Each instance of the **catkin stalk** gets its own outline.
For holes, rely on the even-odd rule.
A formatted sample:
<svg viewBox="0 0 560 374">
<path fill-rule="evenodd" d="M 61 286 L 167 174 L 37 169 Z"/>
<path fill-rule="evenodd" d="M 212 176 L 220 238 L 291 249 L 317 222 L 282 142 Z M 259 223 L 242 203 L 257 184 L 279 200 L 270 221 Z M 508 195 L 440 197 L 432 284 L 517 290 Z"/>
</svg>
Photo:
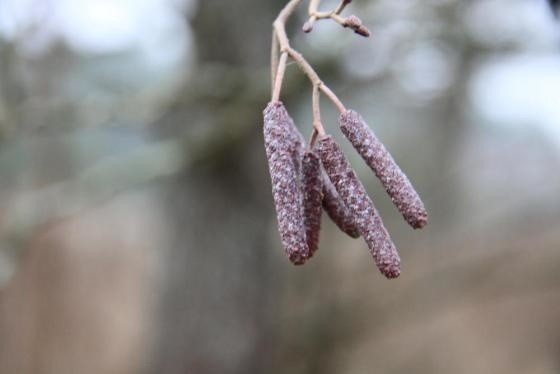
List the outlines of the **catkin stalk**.
<svg viewBox="0 0 560 374">
<path fill-rule="evenodd" d="M 364 187 L 351 167 L 339 146 L 331 136 L 322 136 L 318 142 L 317 151 L 322 162 L 325 170 L 342 199 L 355 218 L 360 233 L 366 242 L 379 270 L 388 278 L 397 278 L 400 274 L 400 259 L 396 249 L 375 208 Z"/>
<path fill-rule="evenodd" d="M 424 227 L 427 222 L 427 212 L 421 199 L 409 180 L 396 163 L 393 158 L 363 119 L 358 113 L 352 110 L 348 110 L 341 114 L 339 120 L 340 127 L 343 133 L 362 157 L 381 182 L 397 208 L 402 214 L 405 219 L 413 228 L 418 229 Z"/>
<path fill-rule="evenodd" d="M 298 145 L 292 134 L 293 121 L 281 102 L 270 102 L 264 111 L 264 124 L 263 128 L 266 151 L 272 183 L 272 191 L 277 214 L 279 232 L 283 246 L 290 260 L 297 265 L 303 264 L 310 256 L 310 251 L 307 245 L 304 227 L 302 200 L 299 184 L 299 167 L 297 163 Z"/>
</svg>

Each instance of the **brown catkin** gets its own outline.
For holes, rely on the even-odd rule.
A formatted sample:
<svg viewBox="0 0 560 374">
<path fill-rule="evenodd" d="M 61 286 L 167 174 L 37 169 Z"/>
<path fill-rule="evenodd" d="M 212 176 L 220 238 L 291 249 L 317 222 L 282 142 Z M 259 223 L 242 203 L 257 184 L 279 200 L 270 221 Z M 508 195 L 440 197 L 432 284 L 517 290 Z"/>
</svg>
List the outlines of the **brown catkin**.
<svg viewBox="0 0 560 374">
<path fill-rule="evenodd" d="M 333 222 L 344 232 L 352 238 L 356 238 L 360 237 L 360 234 L 353 217 L 351 213 L 340 198 L 336 190 L 328 177 L 321 168 L 322 200 L 322 206 L 325 210 Z M 290 133 L 295 142 L 298 155 L 302 160 L 306 151 L 305 148 L 305 140 L 302 134 L 292 122 L 290 128 Z M 316 250 L 311 249 L 312 253 Z"/>
<path fill-rule="evenodd" d="M 339 146 L 331 136 L 324 136 L 319 139 L 317 150 L 325 170 L 342 199 L 355 218 L 360 233 L 366 242 L 379 269 L 387 278 L 397 278 L 400 274 L 400 259 L 396 249 L 375 208 L 364 187 L 351 167 Z"/>
<path fill-rule="evenodd" d="M 273 197 L 275 204 L 277 215 L 279 232 L 283 246 L 290 260 L 297 265 L 302 264 L 310 257 L 310 252 L 306 242 L 302 210 L 302 199 L 299 184 L 299 168 L 297 164 L 298 145 L 294 138 L 291 128 L 295 127 L 291 118 L 281 102 L 270 102 L 264 111 L 264 124 L 263 128 L 266 152 L 271 176 Z"/>
<path fill-rule="evenodd" d="M 355 220 L 351 213 L 344 203 L 327 175 L 323 172 L 322 177 L 323 187 L 322 185 L 323 197 L 322 204 L 324 209 L 333 222 L 345 233 L 351 237 L 356 238 L 361 237 Z"/>
<path fill-rule="evenodd" d="M 321 166 L 320 161 L 317 155 L 311 151 L 306 151 L 302 160 L 302 186 L 303 198 L 304 220 L 307 244 L 310 251 L 311 256 L 318 248 L 322 208 L 322 189 Z"/>
<path fill-rule="evenodd" d="M 409 180 L 396 163 L 393 158 L 359 114 L 353 110 L 349 110 L 340 115 L 339 121 L 340 127 L 343 133 L 347 138 L 380 180 L 396 207 L 401 212 L 405 219 L 413 228 L 418 229 L 424 227 L 427 222 L 427 212 L 421 199 Z"/>
</svg>

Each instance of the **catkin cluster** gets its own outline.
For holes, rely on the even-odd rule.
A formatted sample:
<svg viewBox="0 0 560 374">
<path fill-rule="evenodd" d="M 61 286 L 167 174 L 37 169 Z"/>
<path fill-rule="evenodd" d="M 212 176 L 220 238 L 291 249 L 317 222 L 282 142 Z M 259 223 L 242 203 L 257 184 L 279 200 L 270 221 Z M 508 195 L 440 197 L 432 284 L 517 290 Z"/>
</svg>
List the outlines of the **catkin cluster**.
<svg viewBox="0 0 560 374">
<path fill-rule="evenodd" d="M 289 259 L 296 265 L 304 264 L 318 249 L 321 215 L 323 210 L 343 232 L 354 238 L 363 237 L 381 273 L 388 278 L 397 278 L 400 274 L 400 257 L 371 199 L 334 138 L 329 135 L 321 135 L 311 147 L 306 146 L 305 141 L 281 101 L 269 102 L 264 112 L 264 138 L 272 185 L 272 191 L 277 214 L 278 226 L 283 246 Z M 358 113 L 348 109 L 340 115 L 339 122 L 341 131 L 380 180 L 396 207 L 413 228 L 422 228 L 427 222 L 427 213 L 421 200 L 408 179 L 385 148 Z"/>
</svg>

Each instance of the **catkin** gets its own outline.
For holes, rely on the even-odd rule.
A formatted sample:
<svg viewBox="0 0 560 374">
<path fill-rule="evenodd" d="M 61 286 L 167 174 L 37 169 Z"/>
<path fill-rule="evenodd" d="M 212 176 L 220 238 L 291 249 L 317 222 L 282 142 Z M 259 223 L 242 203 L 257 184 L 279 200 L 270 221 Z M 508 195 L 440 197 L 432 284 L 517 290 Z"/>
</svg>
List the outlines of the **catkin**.
<svg viewBox="0 0 560 374">
<path fill-rule="evenodd" d="M 331 136 L 324 136 L 319 139 L 317 150 L 325 170 L 342 199 L 355 218 L 360 232 L 367 244 L 379 270 L 388 278 L 397 278 L 400 274 L 400 259 L 396 249 L 375 208 L 364 187 L 351 167 L 339 146 Z"/>
<path fill-rule="evenodd" d="M 297 162 L 298 145 L 293 136 L 291 129 L 295 125 L 281 102 L 270 102 L 264 111 L 264 124 L 263 128 L 266 151 L 272 183 L 272 191 L 277 214 L 279 232 L 283 246 L 290 260 L 296 265 L 303 264 L 311 254 L 306 242 L 303 218 L 302 198 L 299 183 L 299 169 Z"/>
<path fill-rule="evenodd" d="M 322 199 L 322 206 L 331 220 L 344 232 L 352 238 L 358 238 L 360 234 L 353 217 L 351 213 L 345 205 L 328 177 L 320 167 L 321 171 Z M 302 134 L 292 122 L 290 128 L 290 133 L 296 143 L 296 148 L 300 158 L 302 158 L 305 153 L 305 140 Z M 311 249 L 312 254 L 315 250 Z"/>
<path fill-rule="evenodd" d="M 322 206 L 322 190 L 321 167 L 320 161 L 317 155 L 311 151 L 306 151 L 302 160 L 302 187 L 303 197 L 304 223 L 306 235 L 306 240 L 311 256 L 318 248 L 321 220 Z"/>
<path fill-rule="evenodd" d="M 358 113 L 352 110 L 348 110 L 340 116 L 339 121 L 340 127 L 343 133 L 347 138 L 380 180 L 396 207 L 401 212 L 405 219 L 413 228 L 418 229 L 426 225 L 427 221 L 427 212 L 418 194 L 407 177 L 398 166 L 390 154 Z"/>
<path fill-rule="evenodd" d="M 360 234 L 353 216 L 340 197 L 338 193 L 327 175 L 323 172 L 322 177 L 322 186 L 323 196 L 322 205 L 327 214 L 336 225 L 346 234 L 353 238 L 358 238 Z"/>
</svg>

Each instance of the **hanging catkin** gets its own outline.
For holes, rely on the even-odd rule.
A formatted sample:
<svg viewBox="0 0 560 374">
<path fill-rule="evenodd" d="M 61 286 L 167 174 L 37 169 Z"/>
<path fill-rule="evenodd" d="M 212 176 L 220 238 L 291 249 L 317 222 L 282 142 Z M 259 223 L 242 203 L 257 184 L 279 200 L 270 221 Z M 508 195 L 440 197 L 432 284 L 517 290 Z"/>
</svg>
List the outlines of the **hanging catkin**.
<svg viewBox="0 0 560 374">
<path fill-rule="evenodd" d="M 400 274 L 400 258 L 393 243 L 364 187 L 349 164 L 339 146 L 331 136 L 322 136 L 318 142 L 317 151 L 322 162 L 325 170 L 342 199 L 355 218 L 360 233 L 366 242 L 379 269 L 387 278 L 397 278 Z"/>
<path fill-rule="evenodd" d="M 427 212 L 418 194 L 407 177 L 398 166 L 390 154 L 358 113 L 352 110 L 348 110 L 340 115 L 339 120 L 340 127 L 343 133 L 347 138 L 380 180 L 396 207 L 402 214 L 407 222 L 415 229 L 422 228 L 427 222 Z"/>
<path fill-rule="evenodd" d="M 341 230 L 352 238 L 358 238 L 360 234 L 353 216 L 340 197 L 338 193 L 327 175 L 323 171 L 322 176 L 322 187 L 323 196 L 322 205 L 327 214 L 331 219 L 339 228 Z"/>
<path fill-rule="evenodd" d="M 278 102 L 270 102 L 264 111 L 264 133 L 265 147 L 268 160 L 272 184 L 272 189 L 277 215 L 279 231 L 283 246 L 290 260 L 297 265 L 302 264 L 310 257 L 310 252 L 306 242 L 302 210 L 302 199 L 299 184 L 299 172 L 295 157 L 298 152 L 298 145 L 292 134 L 293 122 L 282 103 Z"/>
<path fill-rule="evenodd" d="M 318 248 L 321 220 L 322 204 L 322 190 L 321 167 L 320 161 L 317 155 L 311 151 L 306 151 L 302 160 L 302 187 L 303 197 L 304 221 L 306 236 L 306 240 L 311 256 Z"/>
<path fill-rule="evenodd" d="M 344 232 L 352 238 L 358 238 L 360 235 L 354 219 L 351 213 L 345 205 L 328 177 L 321 168 L 322 200 L 322 206 L 331 220 Z M 290 128 L 291 135 L 296 143 L 297 152 L 302 159 L 305 152 L 305 141 L 303 136 L 296 126 L 292 122 Z"/>
</svg>

